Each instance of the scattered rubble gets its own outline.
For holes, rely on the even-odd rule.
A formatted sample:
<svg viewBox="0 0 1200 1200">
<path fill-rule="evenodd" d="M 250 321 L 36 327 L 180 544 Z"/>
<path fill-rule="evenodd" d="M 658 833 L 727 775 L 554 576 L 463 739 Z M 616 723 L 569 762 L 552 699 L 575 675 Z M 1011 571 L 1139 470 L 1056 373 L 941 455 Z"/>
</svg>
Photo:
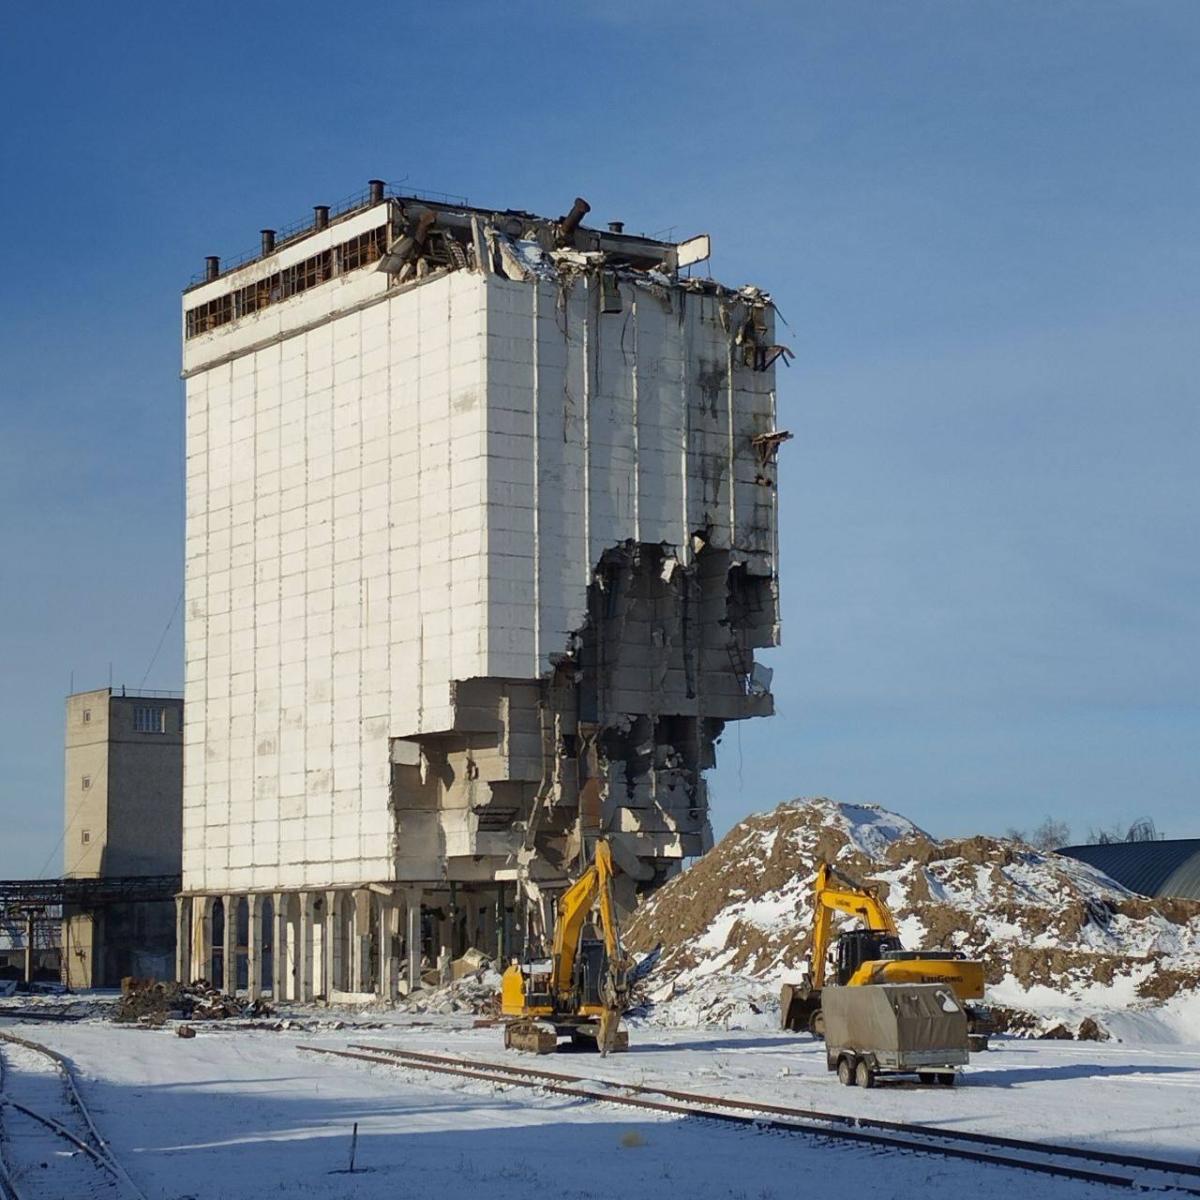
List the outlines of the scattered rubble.
<svg viewBox="0 0 1200 1200">
<path fill-rule="evenodd" d="M 274 1009 L 264 999 L 251 1000 L 222 993 L 206 981 L 201 980 L 189 985 L 181 985 L 175 982 L 127 977 L 122 982 L 122 993 L 112 1019 L 120 1023 L 136 1023 L 149 1026 L 162 1026 L 169 1018 L 193 1021 L 220 1020 L 231 1018 L 256 1019 L 272 1015 Z"/>
<path fill-rule="evenodd" d="M 879 808 L 816 800 L 791 802 L 741 822 L 709 854 L 650 898 L 629 924 L 625 938 L 634 951 L 663 944 L 663 956 L 649 991 L 648 1019 L 670 1024 L 716 1024 L 728 1027 L 773 1027 L 778 1021 L 777 989 L 782 980 L 799 978 L 807 961 L 812 915 L 810 891 L 817 859 L 828 858 L 854 877 L 879 885 L 896 916 L 906 946 L 955 949 L 985 962 L 990 995 L 1008 1031 L 1033 1036 L 1105 1037 L 1106 1012 L 1143 1009 L 1200 993 L 1200 902 L 1148 900 L 1135 896 L 1091 866 L 999 837 L 935 840 L 901 816 Z"/>
</svg>

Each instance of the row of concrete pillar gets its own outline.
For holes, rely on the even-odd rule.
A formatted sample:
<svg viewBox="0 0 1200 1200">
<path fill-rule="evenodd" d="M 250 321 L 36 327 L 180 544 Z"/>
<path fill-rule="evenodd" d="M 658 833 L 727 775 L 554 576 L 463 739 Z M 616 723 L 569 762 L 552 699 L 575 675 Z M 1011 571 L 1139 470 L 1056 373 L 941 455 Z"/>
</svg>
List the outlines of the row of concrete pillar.
<svg viewBox="0 0 1200 1200">
<path fill-rule="evenodd" d="M 422 923 L 424 892 L 415 886 L 385 892 L 367 889 L 177 896 L 176 978 L 182 980 L 208 979 L 228 993 L 243 989 L 252 1000 L 269 990 L 275 1000 L 306 1001 L 340 992 L 367 993 L 390 999 L 420 986 L 423 966 Z M 434 930 L 433 950 L 445 959 L 469 944 L 496 953 L 496 906 L 486 897 L 467 896 L 445 908 Z M 245 962 L 245 986 L 240 987 L 241 961 Z M 245 923 L 241 919 L 241 904 L 245 904 Z"/>
</svg>

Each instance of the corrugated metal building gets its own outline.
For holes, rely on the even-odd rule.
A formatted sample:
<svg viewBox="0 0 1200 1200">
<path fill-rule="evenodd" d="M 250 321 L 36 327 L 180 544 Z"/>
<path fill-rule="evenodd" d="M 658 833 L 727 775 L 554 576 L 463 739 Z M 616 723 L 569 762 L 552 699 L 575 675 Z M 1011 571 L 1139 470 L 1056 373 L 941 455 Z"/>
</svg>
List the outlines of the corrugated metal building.
<svg viewBox="0 0 1200 1200">
<path fill-rule="evenodd" d="M 1072 857 L 1096 867 L 1129 889 L 1147 897 L 1175 897 L 1200 900 L 1200 838 L 1069 846 L 1061 848 L 1058 853 Z"/>
</svg>

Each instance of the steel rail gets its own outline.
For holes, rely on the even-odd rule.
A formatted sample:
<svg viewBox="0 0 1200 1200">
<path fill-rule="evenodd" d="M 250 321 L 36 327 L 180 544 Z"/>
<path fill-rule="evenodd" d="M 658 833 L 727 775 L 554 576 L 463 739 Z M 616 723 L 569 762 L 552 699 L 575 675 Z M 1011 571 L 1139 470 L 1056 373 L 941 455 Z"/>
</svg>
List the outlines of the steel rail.
<svg viewBox="0 0 1200 1200">
<path fill-rule="evenodd" d="M 9 1172 L 4 1152 L 6 1138 L 2 1120 L 0 1120 L 0 1195 L 5 1200 L 24 1200 Z M 4 1094 L 5 1063 L 2 1054 L 0 1054 L 0 1095 Z"/>
<path fill-rule="evenodd" d="M 105 1155 L 74 1134 L 58 1121 L 39 1112 L 4 1095 L 0 1095 L 0 1107 L 9 1107 L 38 1122 L 72 1144 L 78 1149 L 86 1154 L 98 1165 L 115 1173 L 115 1167 Z"/>
<path fill-rule="evenodd" d="M 0 1195 L 6 1200 L 24 1200 L 23 1196 L 17 1189 L 4 1163 L 0 1160 Z"/>
<path fill-rule="evenodd" d="M 1043 1160 L 1057 1156 L 1058 1147 L 1037 1143 L 1020 1143 L 1021 1153 L 1040 1155 L 1042 1159 L 1017 1157 L 985 1146 L 1008 1150 L 1003 1139 L 991 1144 L 985 1134 L 962 1140 L 956 1132 L 891 1122 L 881 1131 L 859 1127 L 855 1118 L 835 1114 L 837 1121 L 819 1125 L 807 1111 L 744 1101 L 729 1102 L 722 1098 L 607 1080 L 596 1080 L 615 1092 L 600 1091 L 576 1085 L 590 1080 L 555 1072 L 406 1051 L 396 1048 L 363 1046 L 347 1051 L 300 1045 L 301 1050 L 421 1071 L 459 1076 L 496 1084 L 529 1087 L 555 1094 L 735 1125 L 740 1127 L 866 1144 L 904 1152 L 923 1153 L 1119 1187 L 1167 1187 L 1200 1196 L 1200 1189 L 1172 1182 L 1159 1185 L 1121 1174 Z M 1155 1164 L 1144 1168 L 1163 1175 L 1175 1175 L 1176 1164 L 1146 1160 Z M 782 1113 L 791 1117 L 743 1115 L 725 1110 L 736 1108 L 762 1113 Z M 662 1100 L 648 1099 L 648 1094 L 668 1097 Z"/>
<path fill-rule="evenodd" d="M 128 1191 L 137 1200 L 148 1200 L 113 1153 L 110 1145 L 100 1132 L 78 1088 L 72 1065 L 66 1057 L 48 1047 L 0 1030 L 0 1043 L 6 1042 L 18 1045 L 49 1058 L 54 1064 L 64 1085 L 68 1103 L 81 1118 L 95 1146 L 89 1146 L 86 1141 L 77 1137 L 58 1122 L 1 1094 L 0 1104 L 10 1107 L 41 1123 L 88 1154 L 90 1158 L 113 1177 L 121 1189 Z"/>
<path fill-rule="evenodd" d="M 741 1110 L 765 1112 L 785 1117 L 829 1122 L 853 1127 L 952 1139 L 956 1141 L 997 1147 L 1028 1153 L 1040 1153 L 1101 1163 L 1105 1165 L 1184 1175 L 1200 1178 L 1200 1165 L 1157 1159 L 1114 1151 L 1107 1151 L 939 1127 L 773 1104 L 769 1102 L 713 1097 L 661 1087 L 603 1080 L 604 1084 L 635 1092 L 661 1095 L 685 1101 L 716 1102 L 725 1107 Z M 562 1082 L 580 1081 L 582 1077 L 508 1064 L 485 1063 L 490 1068 L 509 1073 L 536 1075 Z M 418 1060 L 443 1063 L 465 1061 L 443 1056 L 379 1046 L 357 1045 L 351 1047 L 376 1053 L 395 1054 Z"/>
</svg>

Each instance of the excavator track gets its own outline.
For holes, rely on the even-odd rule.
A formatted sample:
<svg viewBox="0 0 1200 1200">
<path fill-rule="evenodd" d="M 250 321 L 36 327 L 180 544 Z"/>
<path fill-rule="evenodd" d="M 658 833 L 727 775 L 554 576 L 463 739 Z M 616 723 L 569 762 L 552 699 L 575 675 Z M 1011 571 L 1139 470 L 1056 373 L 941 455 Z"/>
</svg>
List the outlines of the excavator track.
<svg viewBox="0 0 1200 1200">
<path fill-rule="evenodd" d="M 518 1020 L 506 1024 L 504 1028 L 504 1048 L 542 1055 L 553 1053 L 558 1049 L 558 1035 L 554 1027 L 541 1022 Z"/>
<path fill-rule="evenodd" d="M 560 1030 L 549 1022 L 519 1019 L 507 1023 L 504 1028 L 504 1048 L 542 1055 L 554 1053 L 560 1048 L 560 1036 L 564 1033 L 569 1033 L 573 1047 L 590 1046 L 601 1049 L 598 1031 L 595 1026 L 574 1026 L 566 1030 Z M 629 1036 L 627 1030 L 620 1029 L 610 1037 L 608 1045 L 602 1049 L 602 1053 L 619 1053 L 629 1051 Z"/>
</svg>

